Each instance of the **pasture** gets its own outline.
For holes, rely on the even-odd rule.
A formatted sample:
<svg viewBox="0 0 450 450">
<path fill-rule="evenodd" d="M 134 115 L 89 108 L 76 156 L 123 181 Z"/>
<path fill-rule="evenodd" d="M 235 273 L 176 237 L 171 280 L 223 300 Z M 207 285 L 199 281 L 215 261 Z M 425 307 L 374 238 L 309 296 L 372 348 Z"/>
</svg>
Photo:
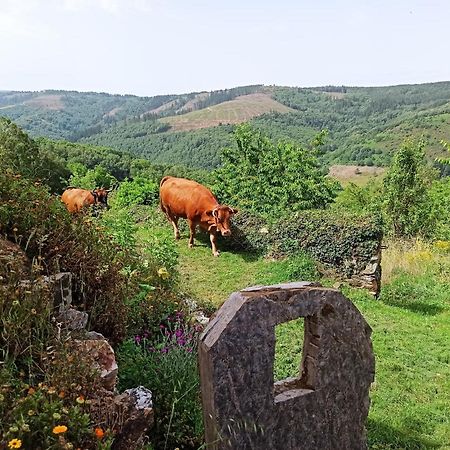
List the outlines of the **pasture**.
<svg viewBox="0 0 450 450">
<path fill-rule="evenodd" d="M 371 406 L 367 425 L 369 448 L 373 450 L 389 450 L 450 449 L 450 337 L 450 254 L 448 250 L 420 242 L 401 243 L 390 242 L 383 256 L 383 265 L 386 269 L 380 300 L 375 300 L 367 292 L 343 285 L 342 290 L 355 304 L 373 329 L 372 339 L 376 358 L 376 378 L 371 390 Z M 200 302 L 212 302 L 216 308 L 224 302 L 230 293 L 250 285 L 279 283 L 285 281 L 294 281 L 291 274 L 302 272 L 293 270 L 292 266 L 302 264 L 292 260 L 269 260 L 246 253 L 223 251 L 219 258 L 212 258 L 208 240 L 197 240 L 194 249 L 187 249 L 187 229 L 176 244 L 179 255 L 179 289 Z M 277 342 L 275 374 L 278 379 L 293 375 L 299 362 L 302 338 L 301 322 L 292 322 L 277 328 Z M 144 225 L 139 232 L 141 239 L 153 233 L 171 233 L 169 224 L 159 220 L 152 230 Z M 336 281 L 329 279 L 320 279 L 321 284 L 332 286 Z"/>
</svg>

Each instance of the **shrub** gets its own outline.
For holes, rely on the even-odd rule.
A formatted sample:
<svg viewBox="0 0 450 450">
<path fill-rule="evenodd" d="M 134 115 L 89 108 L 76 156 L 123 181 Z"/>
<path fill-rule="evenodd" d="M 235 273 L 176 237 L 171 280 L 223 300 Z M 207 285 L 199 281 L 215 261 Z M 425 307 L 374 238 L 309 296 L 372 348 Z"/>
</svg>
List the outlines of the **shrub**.
<svg viewBox="0 0 450 450">
<path fill-rule="evenodd" d="M 40 179 L 48 184 L 53 191 L 60 191 L 64 183 L 64 179 L 68 177 L 69 173 L 62 162 L 57 160 L 45 151 L 42 151 L 33 139 L 32 139 L 16 125 L 8 119 L 4 118 L 0 118 L 0 171 L 4 172 L 8 170 L 21 175 L 31 180 L 35 180 Z"/>
<path fill-rule="evenodd" d="M 32 183 L 18 175 L 7 173 L 0 173 L 0 232 L 19 244 L 30 258 L 34 260 L 34 266 L 37 274 L 50 274 L 61 271 L 69 271 L 75 275 L 74 291 L 76 304 L 81 305 L 91 312 L 91 325 L 115 342 L 119 341 L 125 336 L 126 318 L 126 309 L 123 300 L 132 293 L 136 286 L 122 269 L 132 262 L 132 255 L 123 251 L 119 244 L 112 245 L 110 237 L 105 229 L 99 226 L 95 218 L 83 215 L 70 216 L 59 200 L 49 195 L 46 189 L 38 183 Z"/>
<path fill-rule="evenodd" d="M 168 317 L 166 323 L 161 323 L 159 337 L 144 334 L 136 336 L 133 340 L 126 340 L 118 350 L 118 359 L 122 369 L 119 374 L 120 387 L 125 389 L 141 383 L 153 391 L 154 397 L 154 403 L 156 423 L 152 434 L 154 442 L 156 448 L 174 448 L 197 449 L 202 443 L 203 434 L 202 413 L 200 399 L 199 380 L 196 351 L 199 328 L 192 327 L 185 322 L 183 314 L 179 313 Z"/>
<path fill-rule="evenodd" d="M 126 207 L 138 204 L 145 205 L 156 204 L 159 197 L 159 187 L 157 184 L 142 177 L 137 177 L 131 181 L 126 180 L 121 183 L 114 198 L 114 205 L 118 207 Z"/>
<path fill-rule="evenodd" d="M 240 212 L 236 217 L 232 236 L 221 244 L 237 250 L 242 249 L 255 251 L 277 258 L 299 256 L 299 261 L 303 260 L 305 252 L 324 265 L 335 270 L 341 275 L 348 277 L 364 269 L 372 257 L 380 247 L 383 234 L 380 216 L 374 215 L 366 215 L 346 213 L 341 211 L 323 210 L 310 210 L 290 214 L 271 223 L 257 216 Z"/>
<path fill-rule="evenodd" d="M 304 211 L 284 219 L 277 223 L 273 231 L 273 239 L 275 243 L 271 250 L 273 254 L 294 255 L 301 250 L 306 251 L 317 260 L 329 267 L 336 269 L 338 273 L 349 277 L 356 272 L 362 271 L 380 247 L 383 234 L 380 222 L 377 217 L 337 213 L 330 211 Z"/>
</svg>

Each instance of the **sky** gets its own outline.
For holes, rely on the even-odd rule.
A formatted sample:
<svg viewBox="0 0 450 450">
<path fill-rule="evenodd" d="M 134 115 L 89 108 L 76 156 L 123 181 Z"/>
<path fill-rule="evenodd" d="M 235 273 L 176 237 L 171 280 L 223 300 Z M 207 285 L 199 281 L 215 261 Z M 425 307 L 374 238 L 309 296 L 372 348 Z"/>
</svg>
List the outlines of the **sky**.
<svg viewBox="0 0 450 450">
<path fill-rule="evenodd" d="M 450 80 L 450 0 L 221 0 L 0 0 L 0 90 L 33 90 L 56 89 L 103 92 L 149 96 L 215 90 L 253 84 L 296 86 L 302 87 L 327 85 L 370 86 L 429 82 Z"/>
</svg>

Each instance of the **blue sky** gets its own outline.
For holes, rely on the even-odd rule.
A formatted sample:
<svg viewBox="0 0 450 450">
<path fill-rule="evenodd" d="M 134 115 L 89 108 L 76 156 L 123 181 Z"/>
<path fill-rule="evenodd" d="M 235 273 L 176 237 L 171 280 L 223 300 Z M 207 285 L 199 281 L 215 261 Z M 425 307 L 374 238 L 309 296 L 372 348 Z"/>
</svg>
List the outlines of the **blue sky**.
<svg viewBox="0 0 450 450">
<path fill-rule="evenodd" d="M 450 0 L 346 0 L 280 0 L 276 1 L 232 0 L 222 1 L 190 0 L 0 0 L 0 90 L 22 90 L 61 89 L 151 95 L 220 89 L 250 84 L 270 84 L 296 86 L 314 86 L 330 84 L 361 85 L 366 86 L 450 80 Z"/>
</svg>

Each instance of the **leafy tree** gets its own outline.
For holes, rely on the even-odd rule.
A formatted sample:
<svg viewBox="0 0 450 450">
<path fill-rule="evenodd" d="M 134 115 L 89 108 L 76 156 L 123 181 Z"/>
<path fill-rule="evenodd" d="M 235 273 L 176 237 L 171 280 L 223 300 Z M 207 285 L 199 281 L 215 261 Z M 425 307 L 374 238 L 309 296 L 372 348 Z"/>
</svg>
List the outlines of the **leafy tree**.
<svg viewBox="0 0 450 450">
<path fill-rule="evenodd" d="M 384 180 L 385 213 L 390 231 L 396 236 L 411 236 L 423 231 L 430 226 L 430 211 L 427 205 L 429 201 L 428 188 L 436 172 L 426 166 L 423 142 L 416 142 L 407 140 L 393 157 L 392 163 Z"/>
<path fill-rule="evenodd" d="M 93 169 L 88 169 L 80 163 L 74 163 L 70 165 L 72 172 L 72 174 L 69 180 L 69 185 L 74 187 L 88 189 L 93 189 L 101 187 L 110 188 L 117 183 L 116 178 L 109 173 L 103 166 L 97 166 Z"/>
<path fill-rule="evenodd" d="M 8 119 L 0 118 L 0 170 L 5 171 L 8 169 L 31 179 L 35 179 L 39 177 L 42 167 L 39 153 L 39 149 L 35 142 L 24 132 L 16 125 Z"/>
<path fill-rule="evenodd" d="M 285 211 L 294 211 L 313 208 L 323 208 L 332 201 L 336 194 L 337 184 L 324 176 L 319 168 L 314 149 L 310 150 L 286 141 L 281 141 L 276 144 L 260 132 L 254 130 L 248 123 L 238 127 L 235 133 L 237 146 L 224 149 L 222 156 L 222 167 L 215 172 L 216 178 L 215 191 L 223 201 L 257 213 L 274 213 L 279 214 Z"/>
<path fill-rule="evenodd" d="M 66 181 L 70 173 L 65 166 L 64 162 L 45 151 L 19 127 L 8 119 L 0 118 L 0 171 L 4 172 L 8 170 L 21 175 L 32 180 L 40 179 L 48 185 L 53 192 L 60 192 Z"/>
</svg>

